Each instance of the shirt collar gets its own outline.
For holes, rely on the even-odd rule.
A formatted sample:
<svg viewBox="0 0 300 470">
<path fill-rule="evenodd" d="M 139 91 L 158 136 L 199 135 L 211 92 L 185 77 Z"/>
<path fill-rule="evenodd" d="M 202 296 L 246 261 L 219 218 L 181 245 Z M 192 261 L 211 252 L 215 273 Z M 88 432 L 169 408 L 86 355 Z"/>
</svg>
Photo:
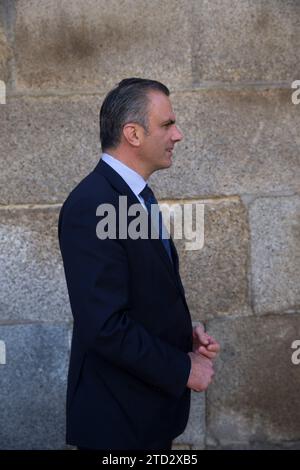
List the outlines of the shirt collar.
<svg viewBox="0 0 300 470">
<path fill-rule="evenodd" d="M 118 173 L 127 184 L 136 196 L 139 196 L 140 193 L 144 188 L 147 183 L 142 176 L 132 169 L 119 160 L 106 153 L 103 153 L 101 159 L 106 163 Z"/>
</svg>

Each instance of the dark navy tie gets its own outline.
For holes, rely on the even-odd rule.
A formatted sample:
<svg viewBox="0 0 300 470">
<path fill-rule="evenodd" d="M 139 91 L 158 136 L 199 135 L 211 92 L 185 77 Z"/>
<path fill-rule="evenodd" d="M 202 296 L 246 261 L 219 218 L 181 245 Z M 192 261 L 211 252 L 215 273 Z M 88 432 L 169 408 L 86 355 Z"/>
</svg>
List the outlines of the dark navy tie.
<svg viewBox="0 0 300 470">
<path fill-rule="evenodd" d="M 151 209 L 152 205 L 156 205 L 158 209 L 159 208 L 158 203 L 151 188 L 150 188 L 147 184 L 141 192 L 140 191 L 140 196 L 142 197 L 144 201 L 149 214 L 151 215 Z M 167 252 L 172 263 L 173 263 L 172 255 L 171 252 L 171 248 L 169 239 L 164 237 L 163 233 L 167 234 L 166 233 L 163 226 L 162 215 L 160 211 L 158 210 L 159 224 L 159 238 L 162 242 Z"/>
</svg>

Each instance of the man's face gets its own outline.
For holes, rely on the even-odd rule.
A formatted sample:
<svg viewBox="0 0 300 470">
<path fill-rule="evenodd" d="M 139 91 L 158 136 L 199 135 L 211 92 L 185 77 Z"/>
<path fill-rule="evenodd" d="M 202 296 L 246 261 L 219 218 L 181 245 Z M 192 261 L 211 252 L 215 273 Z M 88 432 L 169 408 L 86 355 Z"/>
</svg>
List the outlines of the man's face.
<svg viewBox="0 0 300 470">
<path fill-rule="evenodd" d="M 140 157 L 149 171 L 149 174 L 157 170 L 170 167 L 172 163 L 172 156 L 174 147 L 176 143 L 182 140 L 183 136 L 175 124 L 175 115 L 173 111 L 169 97 L 160 92 L 149 92 L 148 133 L 145 132 L 143 138 L 140 149 Z"/>
</svg>

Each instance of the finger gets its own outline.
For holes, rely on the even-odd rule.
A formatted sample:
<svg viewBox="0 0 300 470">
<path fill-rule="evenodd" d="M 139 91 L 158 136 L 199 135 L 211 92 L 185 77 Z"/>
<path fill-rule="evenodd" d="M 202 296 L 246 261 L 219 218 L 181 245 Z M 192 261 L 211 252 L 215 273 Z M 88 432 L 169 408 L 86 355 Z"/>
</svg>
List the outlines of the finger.
<svg viewBox="0 0 300 470">
<path fill-rule="evenodd" d="M 198 352 L 204 356 L 210 359 L 214 359 L 217 355 L 215 352 L 209 351 L 205 347 L 201 346 L 202 347 L 198 348 Z"/>
<path fill-rule="evenodd" d="M 216 358 L 217 357 L 216 353 L 209 353 L 207 352 L 206 354 L 202 353 L 200 353 L 208 359 L 212 360 Z"/>
<path fill-rule="evenodd" d="M 198 333 L 196 329 L 193 329 L 193 338 L 197 339 L 199 336 L 199 331 Z"/>
<path fill-rule="evenodd" d="M 208 337 L 210 344 L 218 344 L 218 343 L 213 336 L 208 335 Z"/>
<path fill-rule="evenodd" d="M 205 332 L 203 326 L 201 325 L 197 325 L 199 326 L 194 327 L 193 330 L 195 332 L 198 334 L 201 334 Z"/>
<path fill-rule="evenodd" d="M 198 334 L 199 341 L 203 344 L 207 345 L 210 344 L 209 336 L 204 332 L 200 332 L 202 333 Z"/>
<path fill-rule="evenodd" d="M 214 344 L 209 344 L 207 348 L 211 351 L 214 352 L 218 353 L 220 350 L 220 345 L 217 343 L 212 343 Z"/>
<path fill-rule="evenodd" d="M 200 324 L 199 324 L 193 328 L 195 329 L 193 330 L 200 331 L 204 332 L 204 327 Z"/>
</svg>

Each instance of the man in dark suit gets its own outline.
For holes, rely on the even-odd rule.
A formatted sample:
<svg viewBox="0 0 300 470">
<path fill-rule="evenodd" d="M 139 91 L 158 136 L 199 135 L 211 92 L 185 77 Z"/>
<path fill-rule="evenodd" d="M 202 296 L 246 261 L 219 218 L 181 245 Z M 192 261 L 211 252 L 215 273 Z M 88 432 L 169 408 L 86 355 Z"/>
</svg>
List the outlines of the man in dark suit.
<svg viewBox="0 0 300 470">
<path fill-rule="evenodd" d="M 106 96 L 100 111 L 100 136 L 103 154 L 97 166 L 71 193 L 62 207 L 59 223 L 59 240 L 74 321 L 67 394 L 67 442 L 81 449 L 171 449 L 172 439 L 184 431 L 189 416 L 190 390 L 203 391 L 208 387 L 213 375 L 212 361 L 219 351 L 219 344 L 199 326 L 193 329 L 183 287 L 180 279 L 177 253 L 172 240 L 163 235 L 161 215 L 156 212 L 156 221 L 150 217 L 152 207 L 157 207 L 157 201 L 146 181 L 153 172 L 171 166 L 173 146 L 183 138 L 176 125 L 168 90 L 163 84 L 150 80 L 132 78 L 124 80 Z M 138 207 L 148 223 L 147 236 L 138 237 L 125 234 L 118 216 L 125 197 L 128 208 Z M 112 209 L 117 215 L 109 220 L 116 225 L 110 233 L 103 233 L 104 216 Z M 130 212 L 121 214 L 128 230 L 134 218 Z M 151 222 L 156 230 L 151 233 Z"/>
</svg>

